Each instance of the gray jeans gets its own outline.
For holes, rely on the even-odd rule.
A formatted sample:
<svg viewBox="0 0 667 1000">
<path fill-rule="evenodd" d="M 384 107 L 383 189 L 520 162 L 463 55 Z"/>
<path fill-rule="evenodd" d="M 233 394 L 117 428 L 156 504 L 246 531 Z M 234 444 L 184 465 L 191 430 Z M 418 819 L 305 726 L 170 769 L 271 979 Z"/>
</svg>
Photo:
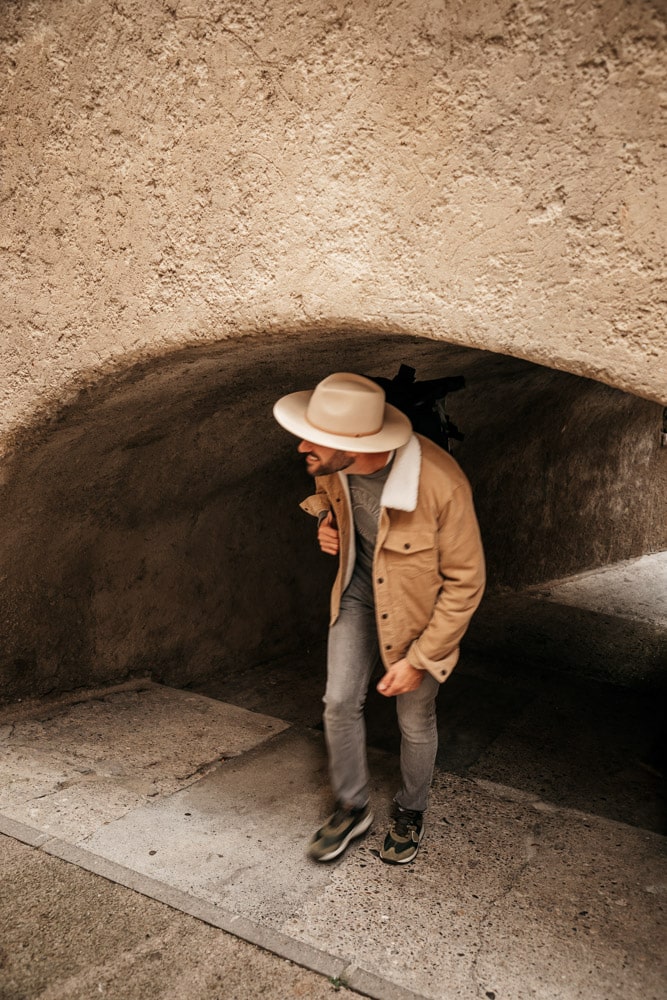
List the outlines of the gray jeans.
<svg viewBox="0 0 667 1000">
<path fill-rule="evenodd" d="M 367 804 L 369 796 L 364 706 L 371 677 L 380 660 L 371 583 L 355 575 L 342 597 L 339 618 L 329 631 L 326 691 L 324 697 L 324 722 L 332 788 L 338 804 L 355 808 Z M 440 685 L 432 675 L 426 673 L 417 690 L 396 696 L 397 717 L 401 735 L 400 761 L 402 785 L 394 800 L 403 808 L 422 811 L 426 809 L 437 748 L 437 731 L 435 701 Z"/>
</svg>

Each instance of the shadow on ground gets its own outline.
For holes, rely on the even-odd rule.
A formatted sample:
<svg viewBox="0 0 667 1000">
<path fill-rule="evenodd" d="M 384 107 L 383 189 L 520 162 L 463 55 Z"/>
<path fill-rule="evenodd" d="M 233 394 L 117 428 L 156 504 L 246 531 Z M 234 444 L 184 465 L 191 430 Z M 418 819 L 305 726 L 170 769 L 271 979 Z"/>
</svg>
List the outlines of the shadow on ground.
<svg viewBox="0 0 667 1000">
<path fill-rule="evenodd" d="M 571 675 L 529 662 L 506 663 L 465 652 L 460 663 L 439 694 L 439 741 L 438 770 L 511 786 L 553 803 L 658 832 L 667 832 L 667 791 L 664 778 L 664 700 L 651 688 L 621 686 L 600 680 Z M 321 702 L 325 673 L 325 648 L 323 643 L 297 656 L 286 657 L 234 675 L 221 676 L 192 688 L 200 693 L 258 712 L 272 714 L 295 725 L 321 729 Z M 396 754 L 400 750 L 393 701 L 382 697 L 370 686 L 366 715 L 369 746 Z"/>
</svg>

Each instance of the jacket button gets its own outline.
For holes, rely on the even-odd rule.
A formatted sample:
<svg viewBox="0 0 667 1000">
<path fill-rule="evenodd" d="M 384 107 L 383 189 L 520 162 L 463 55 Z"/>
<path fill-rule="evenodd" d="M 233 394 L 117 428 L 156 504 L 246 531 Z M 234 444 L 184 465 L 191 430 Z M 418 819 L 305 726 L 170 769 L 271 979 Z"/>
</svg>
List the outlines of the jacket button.
<svg viewBox="0 0 667 1000">
<path fill-rule="evenodd" d="M 382 584 L 384 581 L 384 579 L 382 578 L 378 578 L 377 580 L 378 584 Z"/>
<path fill-rule="evenodd" d="M 392 645 L 390 644 L 384 646 L 386 650 L 390 650 L 392 649 Z"/>
<path fill-rule="evenodd" d="M 387 613 L 383 613 L 381 616 L 382 619 L 386 619 L 388 618 L 388 614 Z"/>
<path fill-rule="evenodd" d="M 404 549 L 409 550 L 411 546 L 411 543 L 404 543 Z"/>
</svg>

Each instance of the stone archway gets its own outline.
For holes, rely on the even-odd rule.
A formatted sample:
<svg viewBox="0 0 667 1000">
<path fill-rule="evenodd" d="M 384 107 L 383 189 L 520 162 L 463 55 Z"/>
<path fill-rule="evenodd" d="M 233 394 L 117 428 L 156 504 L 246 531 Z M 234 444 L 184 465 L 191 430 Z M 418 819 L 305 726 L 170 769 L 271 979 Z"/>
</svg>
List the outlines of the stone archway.
<svg viewBox="0 0 667 1000">
<path fill-rule="evenodd" d="M 310 385 L 335 368 L 391 376 L 402 361 L 413 365 L 421 379 L 463 373 L 468 388 L 449 398 L 451 412 L 466 437 L 455 453 L 473 483 L 488 556 L 491 595 L 664 548 L 665 451 L 659 451 L 660 406 L 600 384 L 512 358 L 403 335 L 383 336 L 356 328 L 199 346 L 158 356 L 93 384 L 52 418 L 23 433 L 7 466 L 1 501 L 10 530 L 0 539 L 0 574 L 4 578 L 0 664 L 5 699 L 113 682 L 144 672 L 175 685 L 193 682 L 219 671 L 232 671 L 303 648 L 322 633 L 330 568 L 315 549 L 308 521 L 296 505 L 310 487 L 291 439 L 272 421 L 271 404 L 281 393 Z"/>
</svg>

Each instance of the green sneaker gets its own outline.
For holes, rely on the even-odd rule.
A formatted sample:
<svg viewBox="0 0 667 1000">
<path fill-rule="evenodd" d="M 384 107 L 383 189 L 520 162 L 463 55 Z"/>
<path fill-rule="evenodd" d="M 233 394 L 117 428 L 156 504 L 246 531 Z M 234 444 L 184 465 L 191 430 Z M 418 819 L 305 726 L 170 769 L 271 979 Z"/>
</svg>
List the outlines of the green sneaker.
<svg viewBox="0 0 667 1000">
<path fill-rule="evenodd" d="M 399 806 L 395 806 L 394 821 L 387 834 L 382 848 L 380 852 L 380 858 L 385 862 L 391 864 L 404 864 L 413 860 L 417 853 L 424 834 L 423 812 L 403 809 Z"/>
<path fill-rule="evenodd" d="M 316 832 L 311 841 L 308 850 L 309 856 L 318 861 L 328 861 L 337 857 L 345 850 L 352 840 L 366 832 L 373 822 L 373 815 L 368 804 L 363 807 L 355 809 L 346 809 L 339 807 L 320 829 Z"/>
</svg>

